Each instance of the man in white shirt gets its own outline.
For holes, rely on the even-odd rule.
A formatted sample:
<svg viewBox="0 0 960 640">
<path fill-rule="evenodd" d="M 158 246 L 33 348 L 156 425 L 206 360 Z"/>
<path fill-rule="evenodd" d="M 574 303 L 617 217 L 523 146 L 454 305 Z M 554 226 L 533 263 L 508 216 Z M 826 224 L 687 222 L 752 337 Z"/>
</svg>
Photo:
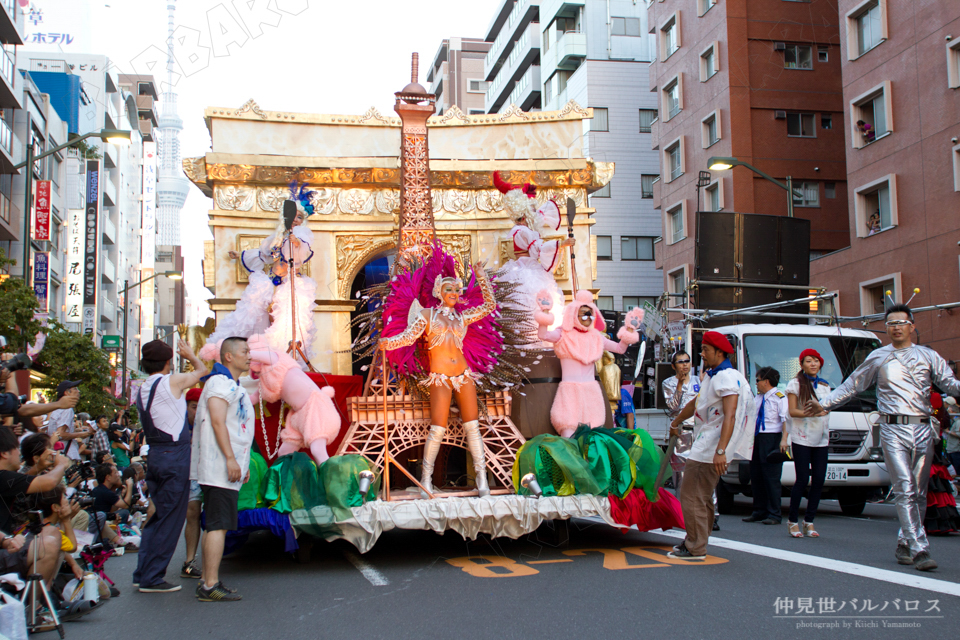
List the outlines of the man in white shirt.
<svg viewBox="0 0 960 640">
<path fill-rule="evenodd" d="M 717 331 L 707 331 L 703 337 L 701 355 L 707 376 L 702 382 L 700 391 L 695 401 L 691 401 L 672 421 L 670 431 L 672 436 L 679 435 L 681 424 L 692 416 L 696 418 L 694 440 L 685 467 L 684 479 L 680 496 L 686 532 L 685 540 L 667 555 L 672 558 L 686 560 L 703 560 L 714 520 L 713 501 L 712 496 L 721 474 L 726 471 L 729 459 L 749 459 L 752 455 L 753 431 L 748 424 L 754 417 L 752 393 L 746 380 L 731 364 L 728 357 L 734 350 L 728 339 Z"/>
<path fill-rule="evenodd" d="M 79 441 L 88 437 L 93 433 L 89 430 L 75 430 L 74 410 L 71 406 L 53 411 L 49 415 L 47 426 L 47 434 L 53 436 L 60 427 L 65 427 L 65 432 L 60 434 L 60 440 L 64 442 L 66 447 L 64 455 L 75 461 L 80 461 Z M 63 381 L 57 385 L 57 402 L 61 401 L 64 397 L 79 399 L 80 394 L 79 389 L 80 381 Z"/>
<path fill-rule="evenodd" d="M 202 541 L 202 578 L 197 588 L 197 598 L 201 601 L 236 601 L 242 599 L 239 594 L 223 585 L 219 579 L 219 568 L 227 531 L 236 529 L 238 525 L 238 492 L 249 475 L 250 454 L 256 427 L 253 406 L 248 394 L 238 382 L 241 375 L 249 370 L 250 352 L 245 338 L 226 338 L 221 345 L 220 357 L 204 387 L 198 404 L 191 465 L 191 478 L 198 481 L 202 490 L 206 515 L 206 529 Z"/>
<path fill-rule="evenodd" d="M 780 373 L 771 367 L 761 367 L 756 374 L 757 396 L 753 399 L 757 413 L 755 428 L 753 456 L 750 463 L 751 484 L 753 495 L 753 512 L 748 518 L 743 518 L 743 522 L 761 522 L 766 525 L 779 525 L 782 519 L 781 510 L 782 486 L 781 487 L 782 462 L 769 462 L 768 457 L 772 454 L 780 451 L 780 445 L 783 434 L 783 426 L 789 415 L 789 405 L 785 394 L 777 389 L 780 379 Z"/>
</svg>

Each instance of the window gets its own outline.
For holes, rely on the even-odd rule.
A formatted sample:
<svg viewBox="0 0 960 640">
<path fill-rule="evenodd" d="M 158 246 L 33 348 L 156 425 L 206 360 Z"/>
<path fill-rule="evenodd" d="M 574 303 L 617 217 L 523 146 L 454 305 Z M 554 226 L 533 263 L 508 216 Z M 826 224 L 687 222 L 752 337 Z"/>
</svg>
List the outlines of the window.
<svg viewBox="0 0 960 640">
<path fill-rule="evenodd" d="M 613 296 L 598 296 L 596 302 L 598 309 L 603 310 L 614 310 L 614 300 Z"/>
<path fill-rule="evenodd" d="M 858 237 L 867 237 L 894 227 L 898 225 L 898 213 L 896 189 L 896 175 L 890 174 L 856 189 L 854 201 Z"/>
<path fill-rule="evenodd" d="M 827 130 L 832 129 L 832 114 L 821 114 L 821 125 L 822 129 Z"/>
<path fill-rule="evenodd" d="M 861 299 L 861 312 L 865 314 L 882 314 L 888 306 L 891 306 L 901 299 L 900 273 L 894 273 L 860 283 Z"/>
<path fill-rule="evenodd" d="M 956 192 L 960 192 L 960 144 L 953 146 L 952 154 L 954 177 L 954 188 Z"/>
<path fill-rule="evenodd" d="M 640 37 L 640 22 L 639 18 L 631 17 L 611 17 L 612 35 L 619 36 L 631 36 Z"/>
<path fill-rule="evenodd" d="M 787 44 L 784 53 L 784 67 L 788 69 L 813 69 L 812 58 L 812 46 Z"/>
<path fill-rule="evenodd" d="M 667 244 L 673 244 L 686 238 L 685 227 L 685 203 L 681 202 L 667 210 L 668 225 L 667 228 L 670 240 Z"/>
<path fill-rule="evenodd" d="M 851 128 L 853 132 L 852 140 L 855 148 L 861 148 L 873 143 L 893 130 L 892 121 L 892 103 L 891 86 L 890 81 L 886 81 L 851 102 Z"/>
<path fill-rule="evenodd" d="M 960 39 L 955 39 L 947 44 L 946 50 L 947 56 L 948 80 L 948 86 L 951 88 L 960 88 Z"/>
<path fill-rule="evenodd" d="M 886 36 L 881 13 L 881 5 L 879 0 L 873 0 L 862 5 L 853 17 L 856 31 L 856 46 L 857 56 L 861 56 L 880 44 Z"/>
<path fill-rule="evenodd" d="M 604 132 L 609 131 L 608 116 L 608 108 L 603 108 L 593 107 L 593 118 L 590 125 L 590 131 L 597 131 Z"/>
<path fill-rule="evenodd" d="M 824 182 L 824 197 L 828 199 L 832 199 L 836 198 L 836 183 L 832 182 Z"/>
<path fill-rule="evenodd" d="M 786 118 L 787 122 L 787 132 L 789 137 L 816 137 L 815 128 L 815 114 L 788 113 Z"/>
<path fill-rule="evenodd" d="M 653 199 L 653 185 L 659 177 L 658 175 L 641 175 L 641 191 L 643 199 Z"/>
<path fill-rule="evenodd" d="M 704 191 L 704 203 L 705 211 L 715 212 L 723 210 L 723 202 L 722 181 L 719 180 L 707 186 Z"/>
<path fill-rule="evenodd" d="M 794 193 L 793 200 L 794 207 L 819 207 L 819 183 L 807 181 L 793 181 L 793 189 Z"/>
<path fill-rule="evenodd" d="M 699 14 L 697 15 L 702 16 L 713 7 L 713 6 L 717 4 L 718 0 L 698 0 Z"/>
<path fill-rule="evenodd" d="M 622 311 L 627 312 L 635 308 L 642 308 L 645 302 L 650 302 L 651 304 L 655 304 L 656 298 L 639 296 L 623 296 L 623 300 Z"/>
<path fill-rule="evenodd" d="M 592 197 L 603 198 L 611 198 L 611 186 L 609 183 L 591 194 Z"/>
<path fill-rule="evenodd" d="M 621 236 L 621 260 L 627 261 L 642 260 L 654 260 L 653 237 L 641 237 Z"/>
<path fill-rule="evenodd" d="M 668 274 L 668 284 L 671 294 L 676 294 L 672 299 L 673 304 L 682 304 L 686 298 L 686 288 L 687 280 L 685 266 Z"/>
<path fill-rule="evenodd" d="M 666 148 L 665 155 L 669 178 L 668 182 L 672 181 L 683 175 L 683 139 L 680 138 Z"/>
<path fill-rule="evenodd" d="M 716 41 L 700 54 L 700 78 L 701 82 L 705 82 L 715 75 L 718 71 L 717 60 L 717 52 L 720 44 Z"/>
<path fill-rule="evenodd" d="M 468 111 L 468 115 L 480 115 L 485 114 L 485 111 L 482 109 L 469 109 Z"/>
<path fill-rule="evenodd" d="M 720 131 L 719 112 L 715 111 L 701 121 L 702 131 L 702 148 L 708 148 L 720 140 Z"/>
<path fill-rule="evenodd" d="M 486 84 L 484 81 L 477 79 L 468 79 L 468 87 L 467 91 L 471 93 L 486 93 Z"/>
<path fill-rule="evenodd" d="M 549 26 L 542 33 L 542 44 L 541 46 L 542 50 L 542 54 L 548 52 L 550 48 L 550 38 L 551 30 Z"/>
<path fill-rule="evenodd" d="M 597 259 L 599 260 L 608 261 L 613 259 L 612 252 L 612 236 L 597 236 Z"/>
<path fill-rule="evenodd" d="M 675 12 L 660 28 L 660 49 L 661 59 L 665 60 L 678 50 L 681 45 L 678 22 L 679 12 Z"/>
<path fill-rule="evenodd" d="M 818 54 L 818 62 L 828 62 L 828 47 L 824 46 L 818 46 L 817 52 Z"/>
<path fill-rule="evenodd" d="M 651 133 L 652 129 L 652 124 L 658 119 L 658 111 L 655 109 L 639 109 L 639 120 L 640 124 L 639 133 Z"/>
<path fill-rule="evenodd" d="M 667 120 L 671 119 L 679 113 L 682 109 L 682 94 L 681 77 L 679 75 L 665 85 L 662 91 L 664 106 L 664 110 L 667 114 Z"/>
<path fill-rule="evenodd" d="M 552 77 L 544 83 L 543 96 L 543 102 L 545 106 L 552 99 L 553 95 L 553 79 Z"/>
</svg>

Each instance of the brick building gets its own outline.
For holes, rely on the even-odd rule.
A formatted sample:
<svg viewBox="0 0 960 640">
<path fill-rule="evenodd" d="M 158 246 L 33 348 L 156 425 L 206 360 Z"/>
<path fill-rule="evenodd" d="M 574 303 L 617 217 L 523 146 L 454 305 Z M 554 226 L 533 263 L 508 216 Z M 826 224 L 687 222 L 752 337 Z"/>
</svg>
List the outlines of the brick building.
<svg viewBox="0 0 960 640">
<path fill-rule="evenodd" d="M 652 126 L 652 147 L 660 152 L 661 179 L 653 185 L 654 204 L 662 213 L 663 237 L 657 244 L 657 265 L 663 268 L 665 289 L 682 295 L 694 274 L 696 212 L 698 208 L 696 185 L 700 171 L 705 171 L 710 156 L 735 157 L 779 179 L 793 177 L 795 216 L 811 220 L 811 252 L 814 256 L 844 248 L 849 244 L 847 190 L 844 145 L 845 116 L 841 76 L 841 32 L 835 3 L 830 0 L 793 1 L 775 0 L 666 0 L 648 3 L 648 27 L 657 37 L 656 61 L 650 69 L 650 88 L 659 98 L 659 116 Z M 700 195 L 699 210 L 787 215 L 787 192 L 742 166 L 713 174 Z M 679 305 L 685 298 L 678 294 L 672 301 Z"/>
<path fill-rule="evenodd" d="M 915 307 L 960 301 L 960 274 L 958 270 L 958 246 L 960 235 L 960 94 L 960 3 L 955 0 L 839 0 L 843 97 L 846 114 L 846 159 L 849 187 L 850 248 L 813 260 L 810 280 L 839 292 L 840 315 L 855 316 L 883 311 L 884 292 L 889 290 L 897 302 L 909 300 L 915 288 L 921 289 L 911 304 Z M 960 359 L 960 310 L 918 313 L 917 324 L 920 340 L 952 360 Z M 882 323 L 874 322 L 869 328 L 883 330 Z"/>
</svg>

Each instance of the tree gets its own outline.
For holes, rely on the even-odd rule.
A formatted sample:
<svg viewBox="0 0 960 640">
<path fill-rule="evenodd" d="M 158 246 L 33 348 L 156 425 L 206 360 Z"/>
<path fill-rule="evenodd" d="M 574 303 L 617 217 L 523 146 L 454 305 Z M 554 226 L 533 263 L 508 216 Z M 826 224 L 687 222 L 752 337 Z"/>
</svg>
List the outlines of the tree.
<svg viewBox="0 0 960 640">
<path fill-rule="evenodd" d="M 5 277 L 0 284 L 0 335 L 6 337 L 11 345 L 19 345 L 25 350 L 25 342 L 33 342 L 35 336 L 41 329 L 41 322 L 34 317 L 40 307 L 34 291 L 20 278 Z M 4 250 L 0 247 L 0 269 L 16 264 L 16 260 L 7 257 Z"/>
<path fill-rule="evenodd" d="M 65 380 L 80 381 L 80 398 L 76 411 L 89 413 L 93 417 L 102 414 L 111 415 L 120 408 L 118 401 L 108 390 L 112 381 L 112 367 L 107 353 L 98 347 L 90 337 L 70 330 L 55 320 L 51 320 L 45 330 L 47 338 L 43 349 L 35 360 L 34 368 L 47 376 L 40 388 L 50 389 L 53 397 L 59 383 Z"/>
</svg>

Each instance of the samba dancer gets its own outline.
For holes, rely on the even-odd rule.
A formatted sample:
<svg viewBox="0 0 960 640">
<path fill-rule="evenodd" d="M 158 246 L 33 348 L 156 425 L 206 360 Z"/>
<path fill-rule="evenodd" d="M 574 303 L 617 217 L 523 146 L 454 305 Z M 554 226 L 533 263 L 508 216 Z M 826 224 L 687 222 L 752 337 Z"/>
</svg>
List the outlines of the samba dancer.
<svg viewBox="0 0 960 640">
<path fill-rule="evenodd" d="M 291 186 L 291 199 L 297 204 L 297 214 L 288 232 L 281 212 L 275 232 L 266 238 L 257 249 L 246 250 L 241 253 L 229 251 L 227 255 L 232 259 L 239 259 L 243 268 L 250 273 L 249 282 L 236 306 L 235 310 L 218 323 L 216 330 L 208 339 L 208 343 L 214 343 L 231 336 L 249 337 L 256 334 L 264 334 L 270 347 L 278 351 L 286 351 L 292 338 L 292 305 L 289 278 L 291 253 L 294 261 L 297 321 L 297 336 L 308 359 L 313 357 L 313 344 L 316 333 L 314 318 L 316 283 L 313 279 L 303 274 L 303 267 L 313 256 L 313 234 L 303 222 L 314 212 L 310 199 L 313 192 L 306 190 L 307 184 L 300 185 L 299 191 L 294 182 Z"/>
<path fill-rule="evenodd" d="M 380 345 L 384 350 L 389 351 L 413 344 L 426 333 L 430 372 L 420 383 L 430 394 L 431 426 L 424 448 L 421 483 L 427 491 L 433 493 L 432 478 L 435 461 L 446 429 L 452 398 L 456 398 L 462 420 L 468 448 L 473 458 L 478 493 L 482 497 L 489 495 L 483 442 L 479 428 L 476 382 L 482 375 L 471 370 L 462 349 L 468 326 L 491 314 L 497 308 L 493 289 L 482 267 L 481 262 L 473 267 L 483 296 L 483 304 L 458 313 L 454 309 L 459 303 L 463 284 L 459 278 L 436 276 L 432 295 L 440 301 L 440 306 L 425 309 L 415 299 L 411 304 L 407 319 L 407 328 L 399 335 L 381 338 Z"/>
<path fill-rule="evenodd" d="M 877 349 L 835 390 L 822 401 L 812 397 L 805 406 L 805 415 L 810 416 L 834 409 L 876 384 L 878 409 L 880 414 L 880 443 L 891 479 L 900 526 L 895 556 L 899 564 L 913 564 L 919 571 L 928 571 L 938 568 L 929 553 L 929 545 L 923 523 L 935 439 L 930 420 L 933 410 L 930 399 L 932 383 L 945 393 L 954 396 L 960 395 L 960 382 L 954 376 L 945 360 L 930 348 L 913 344 L 910 337 L 914 329 L 912 310 L 906 305 L 897 303 L 885 311 L 885 327 L 892 344 Z"/>
</svg>

